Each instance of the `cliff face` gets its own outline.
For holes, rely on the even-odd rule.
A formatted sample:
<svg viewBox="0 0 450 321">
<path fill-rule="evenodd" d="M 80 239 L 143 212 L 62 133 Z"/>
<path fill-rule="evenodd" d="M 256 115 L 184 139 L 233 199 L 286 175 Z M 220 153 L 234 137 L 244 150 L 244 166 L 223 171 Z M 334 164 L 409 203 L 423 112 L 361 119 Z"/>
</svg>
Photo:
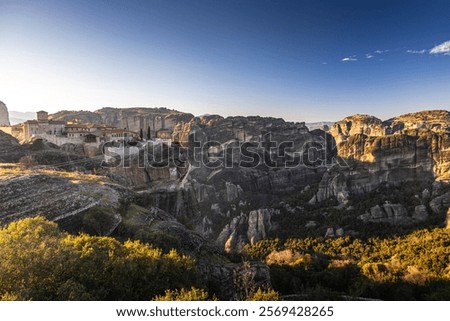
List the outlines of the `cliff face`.
<svg viewBox="0 0 450 321">
<path fill-rule="evenodd" d="M 318 184 L 318 191 L 309 202 L 318 206 L 332 197 L 340 203 L 340 207 L 345 207 L 352 196 L 372 192 L 383 184 L 395 185 L 410 181 L 432 182 L 436 178 L 444 180 L 449 171 L 449 139 L 445 116 L 442 112 L 431 113 L 434 117 L 427 116 L 433 124 L 426 123 L 419 128 L 415 127 L 416 121 L 407 122 L 408 117 L 403 116 L 386 124 L 374 117 L 362 115 L 351 116 L 334 125 L 329 136 L 321 130 L 310 131 L 301 123 L 289 123 L 277 118 L 249 117 L 231 117 L 225 118 L 216 115 L 192 118 L 189 122 L 180 122 L 175 127 L 171 138 L 187 153 L 171 165 L 160 167 L 149 166 L 138 169 L 112 169 L 112 173 L 118 177 L 128 177 L 129 185 L 147 189 L 143 195 L 148 203 L 166 211 L 227 251 L 240 251 L 246 243 L 252 243 L 277 230 L 270 219 L 277 215 L 270 206 L 291 194 L 295 195 L 308 185 Z M 401 204 L 373 209 L 360 214 L 362 222 L 376 222 L 402 225 L 422 221 L 428 217 L 427 209 L 418 206 L 416 211 L 406 213 Z M 262 149 L 255 151 L 261 161 L 255 166 L 241 166 L 242 156 L 239 148 L 244 144 L 250 143 L 260 147 L 269 141 L 276 146 L 288 141 L 292 143 L 292 147 L 282 154 L 276 147 L 272 152 Z M 215 155 L 220 165 L 207 166 L 203 163 L 196 164 L 195 160 L 202 160 L 206 154 Z M 285 163 L 294 160 L 296 156 L 301 159 L 300 165 L 289 168 Z M 311 153 L 310 145 L 319 162 L 307 162 Z M 340 160 L 332 168 L 328 166 L 337 156 Z M 208 142 L 214 142 L 213 148 L 202 148 Z M 268 155 L 273 162 L 271 167 L 266 161 Z M 335 141 L 339 142 L 336 150 L 332 147 Z M 132 182 L 136 174 L 140 181 Z M 155 155 L 150 153 L 148 158 L 153 159 Z M 406 124 L 400 129 L 399 122 Z"/>
<path fill-rule="evenodd" d="M 400 131 L 410 129 L 425 129 L 430 130 L 434 132 L 443 132 L 448 131 L 449 126 L 450 122 L 450 112 L 446 110 L 427 110 L 429 111 L 424 111 L 402 115 L 388 120 L 382 123 L 386 127 L 387 127 L 390 133 L 394 133 Z"/>
<path fill-rule="evenodd" d="M 383 125 L 381 120 L 373 116 L 356 114 L 352 116 L 347 117 L 342 120 L 335 123 L 330 129 L 330 134 L 332 134 L 335 139 L 338 144 L 345 139 L 350 136 L 361 134 L 369 136 L 383 136 L 385 133 L 385 129 Z"/>
<path fill-rule="evenodd" d="M 381 124 L 377 121 L 373 126 L 374 128 L 367 127 L 364 133 L 353 134 L 353 127 L 344 134 L 331 131 L 335 138 L 340 141 L 338 145 L 338 152 L 340 157 L 365 163 L 373 170 L 384 170 L 398 168 L 415 168 L 425 172 L 431 172 L 438 179 L 448 179 L 448 174 L 450 167 L 450 112 L 437 110 L 404 115 L 392 119 Z M 354 124 L 358 122 L 351 117 L 347 117 L 344 122 Z M 338 124 L 332 128 L 339 128 Z M 356 116 L 357 121 L 360 116 Z"/>
<path fill-rule="evenodd" d="M 233 140 L 244 142 L 262 141 L 266 135 L 270 133 L 272 140 L 279 142 L 286 141 L 292 141 L 296 143 L 304 143 L 307 138 L 312 136 L 308 129 L 304 123 L 299 123 L 285 122 L 282 118 L 261 117 L 257 116 L 247 117 L 239 117 L 241 116 L 223 118 L 217 115 L 196 117 L 188 122 L 178 124 L 175 128 L 173 134 L 173 140 L 183 142 L 189 142 L 189 135 L 195 135 L 198 141 L 215 141 L 220 143 L 224 143 Z M 319 141 L 320 137 L 315 140 Z"/>
<path fill-rule="evenodd" d="M 350 193 L 360 194 L 372 191 L 384 183 L 394 185 L 410 181 L 420 181 L 431 182 L 435 180 L 450 180 L 450 117 L 448 111 L 437 110 L 404 115 L 382 122 L 374 117 L 357 115 L 348 117 L 336 123 L 330 131 L 338 142 L 337 146 L 338 154 L 342 159 L 345 166 L 337 166 L 324 177 L 319 186 L 319 190 L 310 203 L 317 203 L 332 197 L 336 198 L 341 204 L 345 204 Z"/>
<path fill-rule="evenodd" d="M 301 123 L 290 123 L 278 118 L 205 116 L 194 118 L 188 122 L 179 122 L 173 131 L 173 141 L 178 143 L 184 154 L 170 162 L 167 166 L 158 167 L 150 161 L 147 165 L 137 169 L 114 167 L 109 171 L 115 179 L 122 179 L 142 189 L 147 185 L 147 191 L 143 191 L 141 195 L 150 205 L 160 208 L 194 229 L 198 233 L 229 251 L 238 251 L 246 242 L 254 242 L 265 237 L 271 228 L 266 226 L 270 220 L 267 213 L 273 214 L 269 209 L 261 210 L 262 206 L 268 206 L 292 193 L 299 191 L 308 185 L 318 183 L 326 169 L 324 163 L 334 154 L 326 140 L 332 137 L 319 130 L 311 132 Z M 246 144 L 252 144 L 253 162 L 243 154 L 241 147 Z M 292 142 L 291 146 L 283 152 L 278 147 L 284 142 Z M 213 164 L 205 162 L 207 154 L 219 162 Z M 149 159 L 161 158 L 151 151 L 147 154 Z M 133 182 L 133 171 L 138 171 L 139 181 Z M 262 146 L 270 143 L 271 151 Z M 307 149 L 310 145 L 314 147 L 311 152 Z M 209 147 L 208 142 L 214 142 L 213 147 Z M 288 166 L 289 161 L 295 165 Z M 241 233 L 236 230 L 246 230 Z M 243 161 L 250 162 L 242 165 Z"/>
<path fill-rule="evenodd" d="M 93 112 L 85 111 L 62 111 L 50 116 L 53 120 L 69 121 L 80 120 L 78 121 L 93 123 L 102 123 L 120 128 L 124 128 L 139 133 L 140 129 L 146 134 L 149 127 L 152 132 L 163 129 L 173 130 L 178 123 L 187 122 L 194 117 L 192 115 L 165 108 L 111 108 L 107 107 Z"/>
<path fill-rule="evenodd" d="M 82 153 L 74 146 L 65 146 L 62 150 L 39 141 L 22 146 L 12 137 L 0 132 L 0 162 L 23 162 L 31 166 L 69 163 L 67 170 L 81 169 L 107 175 L 107 183 L 68 179 L 46 174 L 2 177 L 0 194 L 5 200 L 0 207 L 4 221 L 38 213 L 55 220 L 55 213 L 74 213 L 74 221 L 87 214 L 106 218 L 101 233 L 109 232 L 124 217 L 122 203 L 130 192 L 139 205 L 151 212 L 168 214 L 158 218 L 147 213 L 154 224 L 139 235 L 173 233 L 187 236 L 194 249 L 199 244 L 210 242 L 229 252 L 238 252 L 247 244 L 275 235 L 286 227 L 285 215 L 297 220 L 298 228 L 317 229 L 324 236 L 326 213 L 318 213 L 319 217 L 308 216 L 311 211 L 336 204 L 327 200 L 334 199 L 340 204 L 332 210 L 352 210 L 355 199 L 384 185 L 397 186 L 406 182 L 426 182 L 430 186 L 433 181 L 447 181 L 450 177 L 450 145 L 448 112 L 434 111 L 405 115 L 383 122 L 375 117 L 364 115 L 350 116 L 332 126 L 329 135 L 320 129 L 311 131 L 302 123 L 290 123 L 278 118 L 205 116 L 197 117 L 164 109 L 135 109 L 123 110 L 106 108 L 95 112 L 59 113 L 53 117 L 69 120 L 77 117 L 89 122 L 101 122 L 135 130 L 160 117 L 172 120 L 172 145 L 160 142 L 140 143 L 113 151 L 110 162 L 119 161 L 107 168 L 100 168 L 98 160 L 82 159 L 73 154 Z M 423 192 L 425 196 L 413 199 L 413 204 L 397 200 L 386 202 L 371 203 L 354 215 L 353 220 L 359 223 L 383 223 L 395 225 L 404 225 L 422 222 L 446 210 L 448 206 L 448 189 L 437 187 Z M 99 193 L 118 199 L 119 203 L 97 203 L 93 197 Z M 291 195 L 298 202 L 291 207 L 287 204 L 280 211 L 276 204 L 290 201 Z M 7 195 L 27 195 L 30 201 L 6 199 Z M 46 190 L 54 201 L 38 199 L 42 192 Z M 337 231 L 335 235 L 345 235 L 344 229 L 334 226 Z M 26 187 L 20 187 L 21 178 L 28 183 Z M 108 215 L 103 210 L 111 207 Z"/>
<path fill-rule="evenodd" d="M 383 122 L 379 119 L 373 116 L 359 114 L 347 117 L 342 120 L 337 122 L 330 128 L 330 132 L 336 139 L 338 143 L 343 140 L 345 140 L 350 136 L 358 134 L 363 134 L 367 136 L 384 136 L 403 132 L 409 130 L 418 130 L 423 129 L 439 133 L 448 131 L 450 124 L 450 112 L 445 110 L 429 110 L 407 114 L 392 118 Z"/>
<path fill-rule="evenodd" d="M 2 102 L 0 100 L 0 126 L 4 126 L 5 125 L 9 126 L 10 124 L 9 118 L 9 114 L 6 105 Z"/>
<path fill-rule="evenodd" d="M 0 167 L 0 226 L 19 219 L 36 216 L 43 216 L 58 223 L 60 227 L 73 233 L 86 232 L 98 235 L 110 235 L 122 238 L 130 238 L 154 244 L 168 251 L 174 248 L 193 257 L 205 283 L 218 289 L 217 294 L 221 299 L 234 299 L 237 293 L 232 280 L 242 266 L 230 262 L 213 248 L 208 243 L 202 236 L 183 225 L 171 215 L 158 208 L 150 206 L 144 208 L 132 203 L 139 197 L 133 191 L 113 183 L 107 178 L 100 176 L 49 170 L 31 170 L 11 165 L 7 168 Z M 251 267 L 255 278 L 270 285 L 270 276 L 266 265 L 252 262 Z"/>
</svg>

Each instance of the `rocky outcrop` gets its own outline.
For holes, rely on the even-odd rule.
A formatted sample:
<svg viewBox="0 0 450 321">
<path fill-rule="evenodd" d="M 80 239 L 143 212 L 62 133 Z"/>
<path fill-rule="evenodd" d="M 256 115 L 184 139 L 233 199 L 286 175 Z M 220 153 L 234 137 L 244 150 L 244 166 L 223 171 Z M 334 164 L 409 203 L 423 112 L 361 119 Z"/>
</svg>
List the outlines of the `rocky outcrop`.
<svg viewBox="0 0 450 321">
<path fill-rule="evenodd" d="M 27 154 L 27 149 L 21 145 L 19 143 L 17 139 L 7 134 L 0 130 L 0 163 L 12 163 L 18 162 L 21 158 Z"/>
<path fill-rule="evenodd" d="M 447 131 L 445 113 L 433 112 L 425 117 L 425 125 L 416 126 L 417 121 L 406 121 L 420 115 L 406 115 L 384 122 L 372 116 L 358 115 L 345 118 L 330 129 L 332 136 L 321 130 L 309 131 L 304 123 L 290 123 L 278 118 L 254 117 L 223 117 L 215 115 L 198 117 L 162 108 L 151 109 L 141 108 L 121 109 L 105 108 L 95 112 L 63 112 L 53 115 L 54 119 L 71 120 L 78 118 L 88 122 L 100 122 L 131 129 L 166 128 L 171 132 L 173 144 L 152 143 L 159 148 L 145 149 L 140 143 L 112 156 L 110 161 L 119 160 L 119 165 L 106 168 L 91 168 L 98 173 L 106 173 L 113 182 L 139 192 L 138 197 L 145 208 L 158 208 L 202 237 L 231 252 L 237 252 L 245 245 L 265 238 L 277 228 L 272 223 L 272 205 L 286 199 L 287 195 L 295 195 L 308 185 L 319 188 L 309 203 L 318 205 L 331 198 L 336 199 L 341 207 L 347 207 L 353 195 L 374 191 L 382 184 L 394 185 L 417 180 L 430 182 L 437 178 L 441 179 L 450 172 L 449 163 L 450 138 Z M 365 221 L 400 224 L 425 220 L 437 210 L 446 209 L 442 194 L 428 195 L 416 208 L 408 206 L 409 214 L 401 204 L 387 204 L 371 209 L 360 217 Z M 81 154 L 80 146 L 66 145 L 60 151 L 49 145 L 22 159 L 26 163 L 52 165 L 58 160 L 62 162 L 84 162 L 71 154 Z M 172 221 L 162 220 L 159 226 L 168 233 L 184 233 Z M 254 147 L 252 155 L 258 160 L 248 166 L 248 155 L 243 155 L 241 147 L 249 143 Z M 183 152 L 173 159 L 168 150 L 173 151 L 174 146 Z M 293 142 L 287 149 L 279 149 L 282 142 Z M 66 159 L 60 158 L 62 150 L 68 155 Z M 219 163 L 213 166 L 207 161 L 212 159 Z M 213 145 L 199 148 L 212 141 Z M 338 144 L 334 150 L 335 140 Z"/>
<path fill-rule="evenodd" d="M 269 132 L 272 140 L 280 142 L 287 141 L 292 141 L 297 148 L 299 143 L 303 143 L 309 139 L 319 142 L 323 142 L 323 138 L 310 135 L 305 123 L 299 123 L 285 122 L 282 118 L 260 117 L 258 116 L 244 117 L 237 116 L 224 118 L 217 115 L 212 115 L 208 116 L 196 117 L 188 122 L 180 123 L 175 127 L 172 137 L 174 141 L 179 141 L 187 144 L 194 139 L 201 142 L 210 141 L 219 142 L 220 144 L 227 143 L 236 140 L 242 142 L 261 142 L 268 137 Z"/>
<path fill-rule="evenodd" d="M 401 204 L 384 204 L 381 206 L 377 205 L 371 208 L 369 213 L 366 213 L 358 217 L 360 219 L 365 222 L 382 223 L 387 223 L 393 225 L 401 225 L 406 224 L 411 222 L 411 218 L 408 215 L 406 208 Z"/>
<path fill-rule="evenodd" d="M 351 134 L 350 130 L 342 142 L 338 144 L 338 152 L 341 157 L 362 162 L 379 164 L 380 169 L 385 170 L 395 167 L 410 168 L 414 167 L 423 169 L 423 171 L 430 172 L 438 179 L 448 179 L 450 168 L 450 115 L 449 111 L 435 110 L 403 115 L 382 123 L 384 134 L 379 133 L 380 124 L 377 122 L 374 126 L 375 130 L 362 134 Z M 339 136 L 335 135 L 336 141 Z"/>
<path fill-rule="evenodd" d="M 268 235 L 268 233 L 274 230 L 274 226 L 271 221 L 272 217 L 280 214 L 280 210 L 270 209 L 260 209 L 251 211 L 247 214 L 241 213 L 240 215 L 233 218 L 230 223 L 225 226 L 216 240 L 216 244 L 221 248 L 225 249 L 226 252 L 241 252 L 245 244 L 254 244 L 260 240 L 265 239 Z"/>
<path fill-rule="evenodd" d="M 190 121 L 194 115 L 164 108 L 145 108 L 141 107 L 129 108 L 112 108 L 106 107 L 93 112 L 87 111 L 63 111 L 50 115 L 50 119 L 65 121 L 77 121 L 91 123 L 102 123 L 120 128 L 124 128 L 139 133 L 142 128 L 145 137 L 149 127 L 153 136 L 157 131 L 167 129 L 171 133 L 177 124 Z"/>
<path fill-rule="evenodd" d="M 446 110 L 428 110 L 419 112 L 407 114 L 392 118 L 383 122 L 379 119 L 373 116 L 359 114 L 347 117 L 342 120 L 335 123 L 330 129 L 330 134 L 332 134 L 338 144 L 351 136 L 360 134 L 365 135 L 370 137 L 375 136 L 384 136 L 414 130 L 425 130 L 440 133 L 448 131 L 450 124 L 450 112 Z"/>
<path fill-rule="evenodd" d="M 425 205 L 419 205 L 415 207 L 414 212 L 412 218 L 416 220 L 417 221 L 425 221 L 427 220 L 429 216 L 427 208 Z"/>
<path fill-rule="evenodd" d="M 204 237 L 216 243 L 230 251 L 238 251 L 246 243 L 256 241 L 266 237 L 269 229 L 268 222 L 262 213 L 256 214 L 252 212 L 260 207 L 269 206 L 291 193 L 302 190 L 305 186 L 318 183 L 325 169 L 321 164 L 302 164 L 298 158 L 298 165 L 290 167 L 286 166 L 286 160 L 293 161 L 295 157 L 303 157 L 308 144 L 314 144 L 314 150 L 318 159 L 325 161 L 326 156 L 333 157 L 326 140 L 332 137 L 319 130 L 310 133 L 303 123 L 287 123 L 281 119 L 257 117 L 235 117 L 205 116 L 193 118 L 190 122 L 180 123 L 174 128 L 173 139 L 179 147 L 186 151 L 186 157 L 169 161 L 165 167 L 143 166 L 136 168 L 112 167 L 108 173 L 116 181 L 131 187 L 148 190 L 140 192 L 140 196 L 145 197 L 148 204 L 162 209 L 187 225 Z M 242 156 L 239 143 L 254 143 L 260 162 L 251 166 L 241 166 Z M 260 146 L 267 140 L 276 145 L 286 141 L 293 141 L 293 146 L 287 153 L 280 155 L 275 151 L 270 157 L 273 164 L 266 163 L 269 153 Z M 204 161 L 204 156 L 214 154 L 222 161 L 218 166 L 208 166 Z M 214 150 L 198 148 L 198 144 L 202 146 L 211 141 L 215 142 Z M 157 158 L 150 150 L 147 158 L 151 160 Z M 245 232 L 241 233 L 239 226 L 245 226 Z M 247 214 L 241 216 L 241 211 Z"/>
<path fill-rule="evenodd" d="M 349 194 L 361 194 L 375 190 L 382 184 L 396 185 L 410 181 L 420 181 L 430 183 L 435 180 L 450 180 L 450 117 L 448 111 L 436 110 L 403 115 L 383 122 L 373 116 L 361 115 L 350 116 L 336 123 L 330 130 L 337 143 L 338 157 L 341 161 L 328 173 L 323 176 L 318 192 L 310 203 L 316 203 L 331 198 L 336 198 L 343 206 Z M 424 211 L 420 212 L 419 216 L 424 217 Z"/>
<path fill-rule="evenodd" d="M 248 277 L 255 282 L 256 285 L 270 285 L 270 275 L 267 265 L 257 262 L 247 262 L 246 265 L 231 263 L 224 257 L 199 234 L 187 228 L 182 224 L 178 222 L 176 218 L 166 212 L 154 207 L 145 208 L 132 203 L 122 214 L 123 220 L 116 230 L 114 235 L 124 238 L 137 239 L 154 245 L 167 251 L 175 248 L 182 253 L 188 255 L 196 260 L 198 268 L 205 282 L 216 290 L 216 294 L 219 298 L 228 300 L 233 299 L 238 299 L 239 295 L 240 289 L 235 287 L 235 279 L 243 277 Z"/>
<path fill-rule="evenodd" d="M 120 202 L 131 196 L 127 190 L 117 185 L 111 184 L 101 178 L 89 175 L 84 176 L 80 174 L 76 175 L 68 173 L 42 170 L 38 171 L 29 171 L 25 169 L 21 169 L 9 174 L 0 176 L 0 221 L 2 225 L 15 220 L 39 215 L 55 221 L 62 221 L 77 215 L 82 215 L 91 209 L 103 210 L 111 215 L 111 224 L 118 225 Z"/>
<path fill-rule="evenodd" d="M 318 191 L 314 197 L 308 202 L 311 204 L 316 204 L 324 201 L 331 198 L 335 198 L 339 203 L 343 205 L 347 204 L 350 195 L 347 184 L 345 175 L 341 173 L 336 173 L 326 172 L 323 176 L 321 181 L 319 185 Z"/>
<path fill-rule="evenodd" d="M 343 237 L 345 234 L 344 229 L 339 227 L 339 228 L 334 229 L 333 227 L 331 227 L 327 228 L 324 238 L 338 237 Z"/>
<path fill-rule="evenodd" d="M 450 126 L 450 112 L 446 110 L 427 110 L 429 111 L 424 111 L 402 115 L 388 120 L 382 123 L 387 129 L 388 133 L 393 133 L 405 130 L 413 130 L 424 129 L 429 130 L 435 132 L 443 132 L 447 131 Z"/>
<path fill-rule="evenodd" d="M 385 129 L 383 125 L 381 120 L 373 116 L 356 114 L 352 116 L 347 117 L 342 120 L 335 123 L 331 127 L 329 131 L 333 136 L 338 144 L 343 141 L 345 141 L 347 137 L 360 134 L 370 136 L 381 136 L 385 135 Z"/>
<path fill-rule="evenodd" d="M 10 125 L 9 116 L 8 110 L 6 106 L 3 102 L 0 101 L 0 126 L 8 126 Z"/>
<path fill-rule="evenodd" d="M 226 192 L 227 200 L 228 202 L 232 202 L 238 200 L 239 200 L 240 196 L 242 196 L 243 192 L 242 187 L 241 189 L 240 185 L 236 185 L 230 182 L 226 182 Z"/>
<path fill-rule="evenodd" d="M 250 211 L 248 218 L 248 222 L 247 239 L 249 240 L 250 244 L 254 244 L 260 240 L 265 239 L 268 231 L 272 230 L 272 226 L 271 219 L 273 211 L 269 211 L 268 209 L 259 209 L 261 210 Z"/>
<path fill-rule="evenodd" d="M 432 211 L 436 214 L 438 214 L 450 207 L 450 192 L 448 192 L 444 194 L 436 197 L 431 200 L 429 204 Z"/>
</svg>

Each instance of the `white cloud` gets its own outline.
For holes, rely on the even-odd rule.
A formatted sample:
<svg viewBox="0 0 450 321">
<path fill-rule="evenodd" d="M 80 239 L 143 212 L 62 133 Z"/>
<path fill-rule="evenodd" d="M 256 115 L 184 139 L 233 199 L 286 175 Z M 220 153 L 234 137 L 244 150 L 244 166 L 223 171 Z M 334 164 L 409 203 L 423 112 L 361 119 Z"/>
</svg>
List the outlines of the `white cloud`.
<svg viewBox="0 0 450 321">
<path fill-rule="evenodd" d="M 421 50 L 408 50 L 405 52 L 412 54 L 423 54 L 427 52 L 427 50 L 423 49 Z"/>
<path fill-rule="evenodd" d="M 369 59 L 374 58 L 374 56 L 370 54 L 366 54 L 366 58 Z"/>
<path fill-rule="evenodd" d="M 446 55 L 450 54 L 450 41 L 447 41 L 441 44 L 436 46 L 429 51 L 430 54 L 442 54 Z"/>
<path fill-rule="evenodd" d="M 322 65 L 327 65 L 329 63 L 325 62 L 322 62 Z"/>
<path fill-rule="evenodd" d="M 373 52 L 376 54 L 381 54 L 389 52 L 389 50 L 377 50 Z"/>
<path fill-rule="evenodd" d="M 348 56 L 350 57 L 346 57 L 340 60 L 343 62 L 348 62 L 357 61 L 359 60 L 355 57 L 357 56 Z"/>
</svg>

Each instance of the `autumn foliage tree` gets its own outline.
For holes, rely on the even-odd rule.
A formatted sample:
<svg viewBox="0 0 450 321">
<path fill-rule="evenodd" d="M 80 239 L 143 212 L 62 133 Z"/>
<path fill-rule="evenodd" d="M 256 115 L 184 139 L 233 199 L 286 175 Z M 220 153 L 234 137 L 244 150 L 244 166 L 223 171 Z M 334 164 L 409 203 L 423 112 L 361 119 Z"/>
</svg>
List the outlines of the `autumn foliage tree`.
<svg viewBox="0 0 450 321">
<path fill-rule="evenodd" d="M 138 241 L 129 241 L 122 243 L 113 238 L 84 235 L 73 236 L 60 231 L 55 223 L 48 221 L 41 217 L 36 217 L 14 222 L 0 230 L 0 298 L 10 300 L 148 300 L 158 295 L 162 295 L 166 289 L 181 289 L 199 285 L 199 279 L 194 262 L 191 258 L 179 254 L 174 250 L 168 253 Z"/>
</svg>

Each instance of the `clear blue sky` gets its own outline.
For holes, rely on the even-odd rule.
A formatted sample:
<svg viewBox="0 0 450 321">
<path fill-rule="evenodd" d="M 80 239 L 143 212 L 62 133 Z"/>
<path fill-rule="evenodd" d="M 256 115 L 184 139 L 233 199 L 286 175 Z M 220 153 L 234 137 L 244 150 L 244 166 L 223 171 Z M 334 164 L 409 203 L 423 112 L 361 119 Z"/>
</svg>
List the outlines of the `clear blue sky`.
<svg viewBox="0 0 450 321">
<path fill-rule="evenodd" d="M 197 114 L 246 115 L 276 116 L 295 121 L 337 120 L 353 113 L 367 113 L 385 119 L 398 114 L 426 109 L 450 109 L 450 42 L 450 1 L 345 1 L 219 0 L 75 1 L 10 1 L 0 0 L 0 99 L 6 103 L 10 110 L 23 111 L 74 109 L 94 110 L 102 107 L 163 106 Z"/>
</svg>

